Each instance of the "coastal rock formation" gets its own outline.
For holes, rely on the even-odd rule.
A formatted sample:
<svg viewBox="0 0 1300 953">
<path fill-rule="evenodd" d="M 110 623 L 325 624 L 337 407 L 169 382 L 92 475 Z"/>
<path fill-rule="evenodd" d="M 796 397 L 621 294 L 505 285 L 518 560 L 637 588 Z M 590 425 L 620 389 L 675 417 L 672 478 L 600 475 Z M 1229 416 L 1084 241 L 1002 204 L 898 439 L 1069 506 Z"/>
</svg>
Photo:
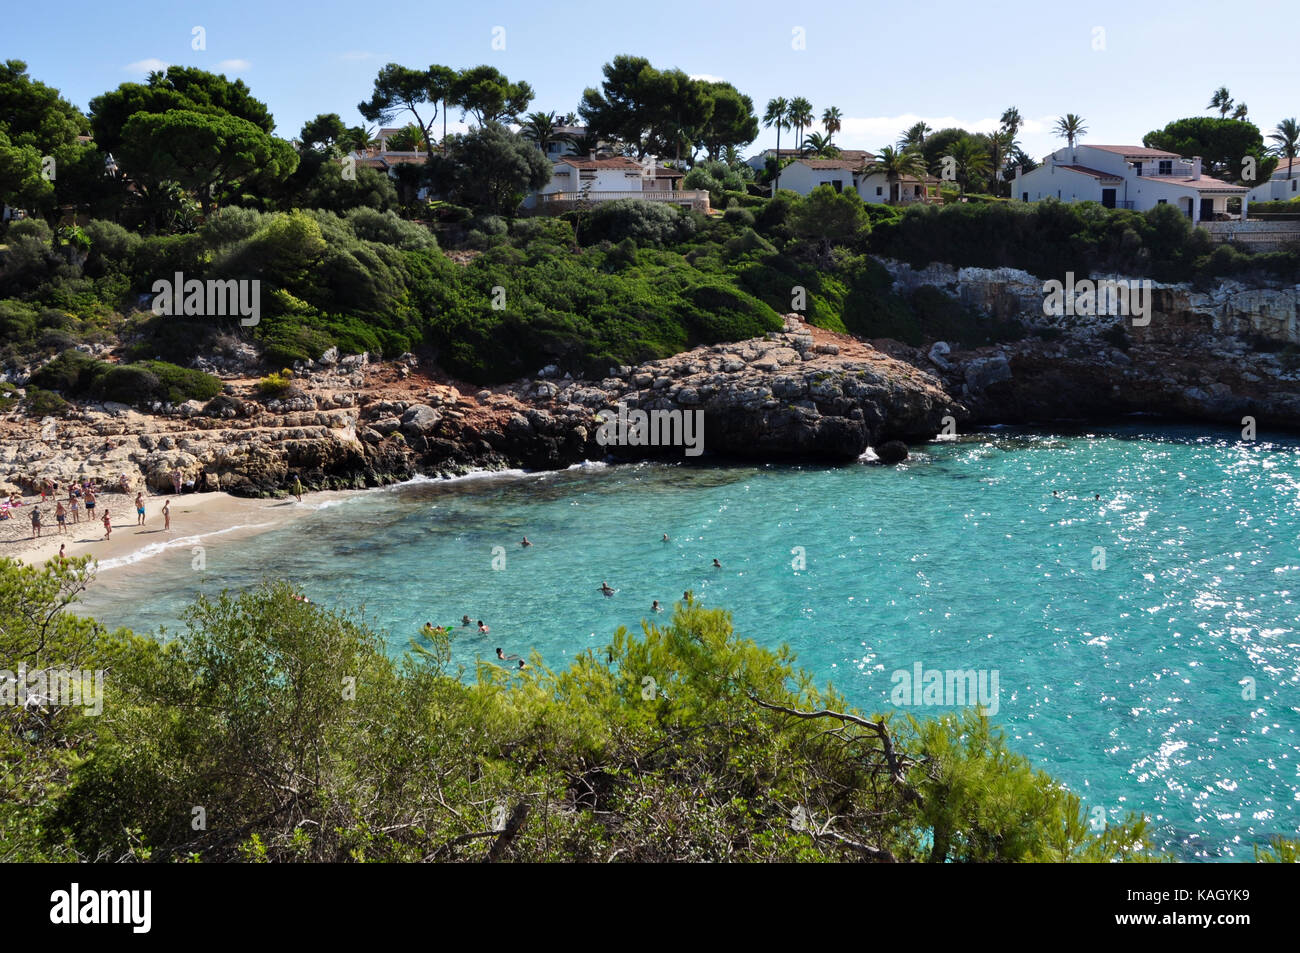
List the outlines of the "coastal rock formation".
<svg viewBox="0 0 1300 953">
<path fill-rule="evenodd" d="M 794 314 L 785 316 L 783 330 L 761 339 L 703 347 L 636 368 L 614 368 L 602 382 L 568 381 L 550 399 L 559 406 L 588 408 L 592 413 L 621 405 L 642 411 L 699 412 L 702 416 L 707 451 L 742 457 L 847 460 L 858 458 L 868 446 L 892 439 L 928 439 L 941 429 L 944 416 L 964 419 L 968 412 L 930 375 L 851 338 L 808 326 Z M 535 395 L 552 393 L 539 381 L 532 389 Z M 621 447 L 620 452 L 653 450 Z"/>
<path fill-rule="evenodd" d="M 927 352 L 890 342 L 876 342 L 896 357 L 930 369 L 970 409 L 974 423 L 1045 421 L 1064 418 L 1083 419 L 1136 413 L 1198 419 L 1242 427 L 1242 417 L 1253 416 L 1259 429 L 1300 430 L 1300 287 L 1257 287 L 1227 280 L 1210 289 L 1153 282 L 1149 323 L 1135 324 L 1130 315 L 1045 315 L 1043 281 L 1015 269 L 955 268 L 937 263 L 918 270 L 897 262 L 884 261 L 901 291 L 929 285 L 945 291 L 973 309 L 996 318 L 1014 318 L 1031 332 L 1022 340 L 962 351 L 936 344 Z"/>
<path fill-rule="evenodd" d="M 618 409 L 700 412 L 704 452 L 760 459 L 791 458 L 831 461 L 855 460 L 870 446 L 894 439 L 927 439 L 941 429 L 945 415 L 965 420 L 968 412 L 931 375 L 846 336 L 811 328 L 790 314 L 782 330 L 760 339 L 700 348 L 642 366 L 615 368 L 601 381 L 543 378 L 470 394 L 411 370 L 411 358 L 386 364 L 350 356 L 301 370 L 292 396 L 260 400 L 250 382 L 208 402 L 158 407 L 148 415 L 123 405 L 87 404 L 37 430 L 15 416 L 0 427 L 0 478 L 31 490 L 47 479 L 61 484 L 91 477 L 111 487 L 170 491 L 175 470 L 190 488 L 257 495 L 282 492 L 296 475 L 310 488 L 346 489 L 380 485 L 424 474 L 454 474 L 482 468 L 552 469 L 607 456 L 683 456 L 683 446 L 608 445 L 600 440 L 598 412 Z"/>
</svg>

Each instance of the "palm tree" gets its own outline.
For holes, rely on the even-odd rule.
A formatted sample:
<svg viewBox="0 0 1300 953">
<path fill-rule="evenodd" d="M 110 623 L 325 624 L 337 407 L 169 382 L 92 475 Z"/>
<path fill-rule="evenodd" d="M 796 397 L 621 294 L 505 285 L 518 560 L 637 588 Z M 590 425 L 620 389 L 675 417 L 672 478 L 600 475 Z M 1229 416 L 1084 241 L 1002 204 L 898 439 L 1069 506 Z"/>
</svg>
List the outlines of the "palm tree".
<svg viewBox="0 0 1300 953">
<path fill-rule="evenodd" d="M 1021 115 L 1016 107 L 1009 107 L 1002 115 L 1000 121 L 1002 129 L 1010 132 L 1014 138 L 1023 124 L 1023 120 Z"/>
<path fill-rule="evenodd" d="M 832 139 L 834 134 L 838 133 L 842 127 L 842 115 L 840 111 L 837 107 L 828 107 L 823 113 L 821 122 L 826 130 L 828 143 Z"/>
<path fill-rule="evenodd" d="M 889 185 L 889 203 L 899 202 L 899 182 L 906 177 L 915 178 L 923 183 L 927 174 L 924 159 L 918 151 L 910 149 L 897 149 L 893 146 L 884 146 L 878 152 L 875 158 L 863 171 L 868 175 L 879 173 L 885 174 Z"/>
<path fill-rule="evenodd" d="M 344 135 L 340 140 L 340 144 L 350 151 L 362 151 L 379 144 L 375 137 L 375 127 L 366 128 L 359 126 L 355 126 L 347 129 Z"/>
<path fill-rule="evenodd" d="M 1017 145 L 1012 148 L 1008 153 L 1006 169 L 1010 176 L 1014 178 L 1014 171 L 1018 170 L 1023 173 L 1028 173 L 1038 167 L 1037 163 Z"/>
<path fill-rule="evenodd" d="M 987 147 L 975 137 L 967 135 L 953 142 L 949 149 L 949 155 L 955 162 L 956 177 L 960 190 L 964 193 L 969 187 L 972 181 L 986 174 L 989 168 L 989 159 Z"/>
<path fill-rule="evenodd" d="M 926 135 L 934 130 L 923 121 L 919 121 L 908 128 L 898 142 L 899 147 L 904 149 L 921 148 L 924 144 Z"/>
<path fill-rule="evenodd" d="M 1233 99 L 1226 87 L 1220 87 L 1214 92 L 1211 100 L 1206 108 L 1211 110 L 1218 109 L 1222 118 L 1232 109 L 1233 103 Z"/>
<path fill-rule="evenodd" d="M 545 154 L 550 143 L 564 142 L 571 142 L 574 138 L 566 133 L 559 132 L 559 128 L 562 124 L 554 112 L 532 112 L 527 115 L 520 129 L 520 133 L 523 137 L 535 142 L 540 150 Z"/>
<path fill-rule="evenodd" d="M 789 114 L 789 121 L 797 129 L 797 139 L 796 148 L 802 148 L 803 130 L 813 124 L 815 120 L 812 104 L 806 99 L 802 97 L 795 97 L 790 101 Z"/>
<path fill-rule="evenodd" d="M 1246 121 L 1248 116 L 1248 107 L 1246 103 L 1238 103 L 1234 110 L 1231 118 L 1235 120 Z"/>
<path fill-rule="evenodd" d="M 601 147 L 601 141 L 599 137 L 589 132 L 582 136 L 575 137 L 571 139 L 576 155 L 585 158 L 600 151 Z"/>
<path fill-rule="evenodd" d="M 1007 160 L 1012 151 L 1018 145 L 1014 135 L 1009 129 L 1003 128 L 988 135 L 990 163 L 994 178 L 994 188 L 995 194 L 1000 191 L 1001 180 L 1007 176 L 1004 175 L 1007 165 Z"/>
<path fill-rule="evenodd" d="M 1274 131 L 1268 137 L 1278 144 L 1270 150 L 1277 155 L 1285 157 L 1288 161 L 1288 179 L 1292 178 L 1292 167 L 1298 151 L 1297 145 L 1300 140 L 1300 126 L 1295 118 L 1287 118 L 1280 121 Z"/>
<path fill-rule="evenodd" d="M 389 149 L 393 151 L 408 151 L 412 152 L 427 151 L 427 144 L 423 130 L 417 123 L 411 123 L 399 130 L 388 138 Z"/>
<path fill-rule="evenodd" d="M 775 127 L 777 135 L 776 154 L 777 172 L 773 189 L 773 195 L 779 186 L 780 152 L 780 138 L 782 129 L 790 129 L 789 119 L 790 103 L 784 98 L 779 97 L 768 100 L 762 122 L 766 128 Z"/>
<path fill-rule="evenodd" d="M 834 146 L 829 137 L 813 131 L 805 137 L 801 151 L 805 155 L 824 158 L 832 158 L 839 153 L 838 148 Z"/>
<path fill-rule="evenodd" d="M 1067 143 L 1072 150 L 1076 142 L 1087 130 L 1082 117 L 1068 112 L 1065 116 L 1059 118 L 1054 128 L 1056 134 L 1067 139 Z"/>
</svg>

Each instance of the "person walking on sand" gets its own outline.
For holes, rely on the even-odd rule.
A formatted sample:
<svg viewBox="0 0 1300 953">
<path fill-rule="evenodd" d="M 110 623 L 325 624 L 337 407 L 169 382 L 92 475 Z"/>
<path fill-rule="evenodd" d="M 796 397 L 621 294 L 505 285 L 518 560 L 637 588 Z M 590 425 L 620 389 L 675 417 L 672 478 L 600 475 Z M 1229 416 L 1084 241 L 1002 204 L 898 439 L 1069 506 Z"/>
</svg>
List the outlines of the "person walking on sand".
<svg viewBox="0 0 1300 953">
<path fill-rule="evenodd" d="M 143 492 L 138 492 L 135 501 L 137 513 L 137 525 L 141 526 L 145 525 L 146 514 L 145 513 L 145 506 L 143 498 Z"/>
<path fill-rule="evenodd" d="M 298 503 L 302 503 L 302 498 L 303 488 L 299 476 L 295 474 L 293 487 L 292 491 Z"/>
<path fill-rule="evenodd" d="M 172 471 L 172 481 L 175 495 L 180 495 L 182 487 L 182 474 L 178 467 Z"/>
<path fill-rule="evenodd" d="M 71 516 L 71 520 L 74 525 L 80 522 L 80 501 L 74 490 L 69 490 L 69 508 Z"/>
<path fill-rule="evenodd" d="M 169 508 L 170 504 L 170 500 L 165 500 L 162 510 L 162 515 L 164 519 L 164 527 L 165 531 L 170 531 L 170 512 Z"/>
<path fill-rule="evenodd" d="M 41 517 L 39 505 L 34 505 L 30 517 L 32 528 L 32 539 L 39 538 L 41 533 Z"/>
<path fill-rule="evenodd" d="M 111 515 L 109 510 L 105 509 L 102 516 L 102 523 L 105 529 L 105 534 L 104 541 L 110 540 L 112 527 L 111 520 Z"/>
<path fill-rule="evenodd" d="M 56 501 L 56 507 L 55 516 L 59 534 L 66 534 L 66 511 L 62 501 Z"/>
</svg>

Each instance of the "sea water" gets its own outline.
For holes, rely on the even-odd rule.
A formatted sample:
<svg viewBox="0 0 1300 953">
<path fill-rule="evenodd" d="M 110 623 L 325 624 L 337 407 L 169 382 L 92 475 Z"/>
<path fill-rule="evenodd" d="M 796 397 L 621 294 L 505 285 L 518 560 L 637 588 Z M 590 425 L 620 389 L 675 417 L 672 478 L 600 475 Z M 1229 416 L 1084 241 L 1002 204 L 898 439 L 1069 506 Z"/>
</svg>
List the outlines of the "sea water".
<svg viewBox="0 0 1300 953">
<path fill-rule="evenodd" d="M 560 669 L 583 650 L 605 646 L 618 625 L 637 629 L 657 598 L 668 612 L 687 589 L 705 604 L 731 610 L 738 633 L 767 646 L 789 643 L 803 665 L 869 712 L 894 710 L 900 672 L 962 670 L 997 676 L 996 717 L 1014 747 L 1115 821 L 1134 810 L 1150 817 L 1157 845 L 1184 860 L 1251 859 L 1253 846 L 1278 833 L 1296 837 L 1300 820 L 1300 442 L 1290 437 L 1243 441 L 1237 432 L 1164 424 L 1048 434 L 1001 430 L 919 447 L 902 466 L 587 465 L 561 472 L 416 482 L 331 502 L 287 527 L 257 537 L 205 539 L 202 571 L 187 546 L 109 572 L 86 596 L 85 612 L 140 631 L 177 627 L 178 614 L 196 594 L 286 577 L 314 602 L 364 610 L 397 655 L 426 620 L 454 628 L 454 659 L 469 669 L 500 647 Z M 902 702 L 913 715 L 936 714 L 952 706 L 922 704 L 909 690 Z M 466 614 L 491 626 L 487 636 L 458 622 Z"/>
</svg>

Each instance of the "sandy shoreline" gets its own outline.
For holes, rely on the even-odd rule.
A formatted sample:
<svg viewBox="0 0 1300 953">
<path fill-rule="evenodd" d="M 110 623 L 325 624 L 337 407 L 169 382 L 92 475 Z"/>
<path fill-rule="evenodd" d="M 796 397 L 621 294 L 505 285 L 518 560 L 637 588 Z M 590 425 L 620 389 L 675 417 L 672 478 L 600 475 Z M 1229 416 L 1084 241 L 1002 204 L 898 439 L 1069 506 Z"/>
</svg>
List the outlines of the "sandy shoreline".
<svg viewBox="0 0 1300 953">
<path fill-rule="evenodd" d="M 248 536 L 270 531 L 316 511 L 322 502 L 350 497 L 364 491 L 305 493 L 301 505 L 293 499 L 246 499 L 219 492 L 146 497 L 146 525 L 138 527 L 133 497 L 109 493 L 100 495 L 94 521 L 88 521 L 83 513 L 80 523 L 67 522 L 67 533 L 59 534 L 52 501 L 40 504 L 40 496 L 26 498 L 11 520 L 0 522 L 0 556 L 37 566 L 57 556 L 60 545 L 66 545 L 65 556 L 72 557 L 89 554 L 98 560 L 101 572 L 137 562 L 170 547 L 198 545 L 207 536 Z M 42 536 L 32 540 L 30 514 L 33 504 L 41 506 Z M 100 515 L 106 507 L 111 514 L 113 529 L 111 538 L 106 542 Z M 163 530 L 162 506 L 170 499 L 171 529 Z"/>
</svg>

